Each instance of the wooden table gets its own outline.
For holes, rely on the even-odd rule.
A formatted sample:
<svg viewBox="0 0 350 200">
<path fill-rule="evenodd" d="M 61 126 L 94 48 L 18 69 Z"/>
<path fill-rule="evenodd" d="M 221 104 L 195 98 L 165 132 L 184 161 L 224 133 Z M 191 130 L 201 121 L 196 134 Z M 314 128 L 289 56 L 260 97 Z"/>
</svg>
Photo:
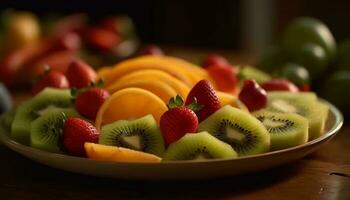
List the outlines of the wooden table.
<svg viewBox="0 0 350 200">
<path fill-rule="evenodd" d="M 38 164 L 14 152 L 0 144 L 0 199 L 126 199 L 248 199 L 270 200 L 293 199 L 323 199 L 327 200 L 338 199 L 350 199 L 350 125 L 345 125 L 335 138 L 313 154 L 292 164 L 258 173 L 235 177 L 227 177 L 222 179 L 179 182 L 140 182 L 100 178 L 70 173 L 54 169 Z M 22 101 L 23 95 L 17 95 L 16 102 Z"/>
</svg>

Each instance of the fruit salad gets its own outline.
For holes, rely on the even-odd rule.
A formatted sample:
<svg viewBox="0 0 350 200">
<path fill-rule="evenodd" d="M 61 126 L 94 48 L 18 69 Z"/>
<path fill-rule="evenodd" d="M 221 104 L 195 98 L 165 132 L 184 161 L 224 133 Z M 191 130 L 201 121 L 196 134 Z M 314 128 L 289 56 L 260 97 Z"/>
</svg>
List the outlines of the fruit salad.
<svg viewBox="0 0 350 200">
<path fill-rule="evenodd" d="M 75 60 L 69 66 L 65 74 L 52 70 L 44 73 L 34 85 L 32 91 L 33 97 L 2 117 L 2 125 L 7 128 L 12 139 L 22 144 L 45 151 L 106 161 L 129 162 L 156 162 L 184 160 L 229 159 L 259 154 L 288 148 L 304 144 L 323 135 L 328 114 L 328 106 L 318 99 L 314 92 L 303 92 L 291 82 L 285 79 L 275 78 L 255 68 L 234 66 L 225 58 L 216 54 L 208 55 L 202 67 L 181 59 L 165 55 L 159 51 L 152 53 L 152 47 L 148 47 L 146 54 L 120 62 L 113 66 L 102 68 L 96 72 L 82 60 Z"/>
</svg>

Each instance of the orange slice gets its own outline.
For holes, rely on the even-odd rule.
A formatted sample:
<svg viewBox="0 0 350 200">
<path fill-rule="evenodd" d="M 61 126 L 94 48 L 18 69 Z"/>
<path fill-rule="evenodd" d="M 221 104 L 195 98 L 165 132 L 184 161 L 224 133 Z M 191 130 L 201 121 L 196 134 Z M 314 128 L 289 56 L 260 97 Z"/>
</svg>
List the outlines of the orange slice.
<svg viewBox="0 0 350 200">
<path fill-rule="evenodd" d="M 101 126 L 107 124 L 111 123 L 118 120 L 125 120 L 143 117 L 149 114 L 152 114 L 158 124 L 162 114 L 167 111 L 167 107 L 165 103 L 157 96 L 150 91 L 138 88 L 126 88 L 116 92 L 109 97 L 103 104 L 98 111 L 96 119 L 95 124 L 98 130 L 100 130 Z"/>
<path fill-rule="evenodd" d="M 98 144 L 90 143 L 85 143 L 84 146 L 86 153 L 88 157 L 89 158 L 97 160 L 109 161 L 126 162 L 146 162 L 159 163 L 161 160 L 161 158 L 156 156 L 152 154 L 146 153 L 140 151 L 136 151 L 134 150 L 121 147 L 110 146 Z"/>
<path fill-rule="evenodd" d="M 147 69 L 145 70 L 138 70 L 129 74 L 123 76 L 119 79 L 109 86 L 107 88 L 108 91 L 115 91 L 122 85 L 128 82 L 132 82 L 138 80 L 161 81 L 172 87 L 176 92 L 178 94 L 184 98 L 186 97 L 190 90 L 190 88 L 185 84 L 183 82 L 172 76 L 166 72 L 159 70 L 151 69 Z"/>
<path fill-rule="evenodd" d="M 144 89 L 149 91 L 153 93 L 159 97 L 166 103 L 173 97 L 177 95 L 177 93 L 172 87 L 161 81 L 157 80 L 150 80 L 138 79 L 136 80 L 126 81 L 116 85 L 110 90 L 108 90 L 109 93 L 113 93 L 121 89 L 132 87 Z"/>
<path fill-rule="evenodd" d="M 129 73 L 133 72 L 137 70 L 148 69 L 157 69 L 168 73 L 182 81 L 186 84 L 190 86 L 194 84 L 189 77 L 187 71 L 181 67 L 177 66 L 172 63 L 167 61 L 159 56 L 141 56 L 136 58 L 126 60 L 117 64 L 107 73 L 98 73 L 99 78 L 104 80 L 106 86 L 108 86 L 121 77 Z"/>
</svg>

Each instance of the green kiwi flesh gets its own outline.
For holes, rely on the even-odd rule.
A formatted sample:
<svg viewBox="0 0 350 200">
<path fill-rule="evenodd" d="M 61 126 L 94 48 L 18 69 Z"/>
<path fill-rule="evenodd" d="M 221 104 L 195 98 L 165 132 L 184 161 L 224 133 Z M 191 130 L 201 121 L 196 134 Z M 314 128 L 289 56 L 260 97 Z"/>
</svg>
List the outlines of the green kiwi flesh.
<svg viewBox="0 0 350 200">
<path fill-rule="evenodd" d="M 133 120 L 120 120 L 103 126 L 100 133 L 99 142 L 101 144 L 122 147 L 128 148 L 153 154 L 162 157 L 165 150 L 165 146 L 164 141 L 159 128 L 155 120 L 152 115 L 148 115 L 141 118 Z"/>
<path fill-rule="evenodd" d="M 203 131 L 198 133 L 189 133 L 187 134 L 177 141 L 169 145 L 164 157 L 164 160 L 198 160 L 217 159 L 234 158 L 238 156 L 238 155 L 229 144 L 227 144 L 214 137 L 207 132 Z"/>
<path fill-rule="evenodd" d="M 11 130 L 11 126 L 14 119 L 14 118 L 16 111 L 17 110 L 12 110 L 4 114 L 4 116 L 2 118 L 1 123 L 4 127 L 6 131 L 10 132 Z"/>
<path fill-rule="evenodd" d="M 273 99 L 277 98 L 290 99 L 292 100 L 297 99 L 308 101 L 317 101 L 318 99 L 316 93 L 312 92 L 298 92 L 280 91 L 271 91 L 267 93 L 268 97 L 268 99 Z"/>
<path fill-rule="evenodd" d="M 307 94 L 299 93 L 290 93 L 286 96 L 287 95 L 280 95 L 276 93 L 272 95 L 268 93 L 268 105 L 266 109 L 274 112 L 291 113 L 295 113 L 300 115 L 308 119 L 309 123 L 309 141 L 314 139 L 318 137 L 324 133 L 325 123 L 327 119 L 328 115 L 328 106 L 319 102 L 313 97 L 312 93 L 305 93 Z"/>
<path fill-rule="evenodd" d="M 21 143 L 25 144 L 29 144 L 30 133 L 30 129 L 28 128 L 35 119 L 44 114 L 47 109 L 52 107 L 65 108 L 72 106 L 70 90 L 66 90 L 50 88 L 46 88 L 35 96 L 30 100 L 18 107 L 11 127 L 11 138 Z"/>
<path fill-rule="evenodd" d="M 292 113 L 276 113 L 262 110 L 257 112 L 253 113 L 256 118 L 261 121 L 268 131 L 270 135 L 271 140 L 271 144 L 270 149 L 273 150 L 278 150 L 287 148 L 303 144 L 308 141 L 308 120 L 300 115 Z"/>
<path fill-rule="evenodd" d="M 247 79 L 252 79 L 256 81 L 257 83 L 261 84 L 270 80 L 271 80 L 271 76 L 263 71 L 260 70 L 254 67 L 248 66 L 244 66 L 240 68 L 240 73 L 245 81 Z"/>
<path fill-rule="evenodd" d="M 35 148 L 51 152 L 57 152 L 55 153 L 61 152 L 64 123 L 65 119 L 69 117 L 81 117 L 74 109 L 70 108 L 52 108 L 47 112 L 46 112 L 31 123 L 30 134 L 30 145 Z"/>
<path fill-rule="evenodd" d="M 262 123 L 249 113 L 246 112 L 228 105 L 223 107 L 210 116 L 199 124 L 199 131 L 206 131 L 221 140 L 231 145 L 236 152 L 241 156 L 248 155 L 252 155 L 262 153 L 269 151 L 270 143 L 270 135 Z"/>
</svg>

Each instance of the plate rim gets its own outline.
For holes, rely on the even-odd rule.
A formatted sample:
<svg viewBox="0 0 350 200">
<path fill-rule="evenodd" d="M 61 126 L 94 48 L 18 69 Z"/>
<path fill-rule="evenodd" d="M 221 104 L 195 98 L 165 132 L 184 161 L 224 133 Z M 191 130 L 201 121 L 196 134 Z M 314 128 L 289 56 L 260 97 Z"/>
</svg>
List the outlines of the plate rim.
<svg viewBox="0 0 350 200">
<path fill-rule="evenodd" d="M 43 154 L 48 157 L 57 159 L 61 159 L 76 160 L 80 162 L 91 162 L 95 163 L 104 164 L 130 166 L 138 166 L 171 165 L 182 165 L 193 164 L 210 163 L 227 162 L 235 160 L 236 161 L 265 157 L 272 156 L 276 154 L 280 154 L 308 147 L 316 144 L 330 137 L 333 137 L 341 128 L 343 124 L 344 120 L 343 116 L 339 109 L 329 102 L 323 99 L 320 99 L 321 101 L 329 106 L 329 110 L 334 116 L 334 123 L 331 127 L 327 132 L 327 133 L 313 140 L 301 145 L 280 150 L 273 151 L 260 154 L 239 157 L 235 158 L 223 159 L 197 160 L 193 161 L 193 160 L 166 161 L 162 161 L 158 163 L 144 162 L 123 162 L 107 161 L 95 160 L 87 158 L 78 157 L 64 154 L 49 152 L 31 147 L 20 143 L 16 141 L 11 139 L 8 133 L 4 128 L 2 124 L 0 124 L 0 142 L 4 145 L 13 150 L 11 147 L 16 148 L 20 148 L 26 151 L 31 151 L 37 154 Z M 1 114 L 0 119 L 3 119 L 4 114 Z"/>
</svg>

